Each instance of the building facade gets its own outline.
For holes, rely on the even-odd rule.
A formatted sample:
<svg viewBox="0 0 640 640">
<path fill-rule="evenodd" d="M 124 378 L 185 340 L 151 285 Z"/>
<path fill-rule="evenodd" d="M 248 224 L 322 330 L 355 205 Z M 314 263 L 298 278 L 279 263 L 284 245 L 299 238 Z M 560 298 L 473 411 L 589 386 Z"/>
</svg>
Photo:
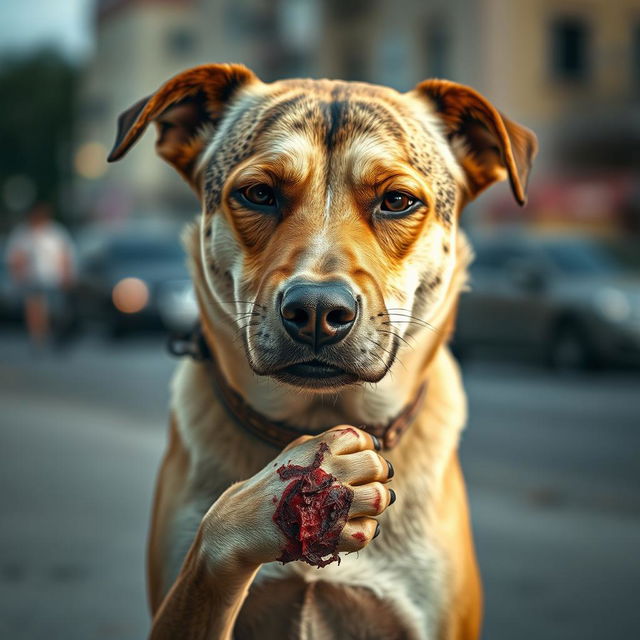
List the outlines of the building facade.
<svg viewBox="0 0 640 640">
<path fill-rule="evenodd" d="M 636 0 L 481 0 L 313 0 L 100 0 L 96 7 L 96 50 L 86 74 L 78 128 L 78 150 L 106 153 L 114 137 L 117 115 L 178 71 L 195 64 L 214 61 L 244 62 L 266 80 L 289 76 L 335 77 L 383 83 L 405 91 L 426 77 L 444 77 L 474 86 L 510 117 L 531 127 L 540 137 L 541 151 L 533 183 L 576 162 L 568 152 L 578 139 L 582 145 L 577 157 L 608 165 L 625 164 L 626 144 L 639 134 L 635 108 L 640 94 L 640 6 Z M 192 212 L 196 202 L 171 169 L 153 157 L 153 135 L 148 135 L 132 150 L 126 162 L 78 176 L 80 215 L 115 216 L 171 215 Z M 609 128 L 628 133 L 602 157 L 602 143 L 588 141 Z"/>
</svg>

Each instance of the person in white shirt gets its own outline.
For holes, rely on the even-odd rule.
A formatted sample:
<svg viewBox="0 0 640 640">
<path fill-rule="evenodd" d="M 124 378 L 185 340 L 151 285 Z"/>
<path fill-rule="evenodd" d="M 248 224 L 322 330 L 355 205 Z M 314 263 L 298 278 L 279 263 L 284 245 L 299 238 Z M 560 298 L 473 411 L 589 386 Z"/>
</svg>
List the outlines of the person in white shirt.
<svg viewBox="0 0 640 640">
<path fill-rule="evenodd" d="M 7 260 L 12 277 L 24 295 L 24 308 L 26 325 L 32 343 L 37 346 L 43 346 L 51 336 L 54 315 L 63 302 L 64 294 L 73 283 L 74 275 L 74 253 L 73 244 L 67 231 L 58 223 L 51 219 L 51 208 L 47 203 L 39 202 L 31 209 L 26 222 L 15 228 L 9 237 L 7 245 Z"/>
</svg>

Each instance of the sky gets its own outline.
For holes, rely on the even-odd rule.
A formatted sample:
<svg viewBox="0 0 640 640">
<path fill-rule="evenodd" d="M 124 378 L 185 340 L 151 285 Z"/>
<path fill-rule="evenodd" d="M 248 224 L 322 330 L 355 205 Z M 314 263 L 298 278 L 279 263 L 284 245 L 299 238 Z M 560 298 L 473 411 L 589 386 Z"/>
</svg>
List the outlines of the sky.
<svg viewBox="0 0 640 640">
<path fill-rule="evenodd" d="M 80 59 L 89 53 L 92 41 L 91 16 L 94 0 L 0 0 L 0 54 L 11 52 L 25 52 L 42 44 L 55 43 L 73 59 Z"/>
</svg>

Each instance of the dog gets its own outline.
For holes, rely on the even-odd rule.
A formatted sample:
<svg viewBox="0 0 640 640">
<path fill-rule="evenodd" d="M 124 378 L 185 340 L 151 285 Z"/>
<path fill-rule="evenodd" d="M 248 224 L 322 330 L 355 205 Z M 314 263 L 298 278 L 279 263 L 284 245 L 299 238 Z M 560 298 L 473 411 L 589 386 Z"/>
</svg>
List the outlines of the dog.
<svg viewBox="0 0 640 640">
<path fill-rule="evenodd" d="M 407 93 L 364 83 L 302 79 L 264 83 L 242 64 L 209 64 L 184 71 L 119 116 L 117 139 L 108 160 L 120 160 L 153 121 L 157 127 L 157 153 L 183 176 L 201 201 L 202 212 L 184 233 L 200 314 L 200 331 L 189 345 L 195 358 L 183 360 L 173 378 L 169 442 L 157 481 L 148 546 L 148 592 L 153 620 L 150 638 L 477 639 L 481 628 L 482 594 L 457 446 L 467 415 L 459 369 L 447 346 L 472 252 L 457 223 L 463 206 L 492 183 L 508 178 L 516 201 L 523 205 L 528 174 L 538 147 L 534 133 L 506 118 L 475 90 L 440 78 L 423 81 Z"/>
</svg>

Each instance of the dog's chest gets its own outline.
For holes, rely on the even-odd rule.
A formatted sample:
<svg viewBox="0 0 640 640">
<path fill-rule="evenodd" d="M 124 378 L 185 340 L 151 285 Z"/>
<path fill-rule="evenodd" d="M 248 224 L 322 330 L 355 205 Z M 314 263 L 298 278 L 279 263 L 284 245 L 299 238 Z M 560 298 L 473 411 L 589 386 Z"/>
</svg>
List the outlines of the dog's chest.
<svg viewBox="0 0 640 640">
<path fill-rule="evenodd" d="M 438 637 L 443 608 L 442 580 L 444 573 L 443 561 L 436 549 L 431 547 L 424 537 L 419 540 L 405 537 L 399 545 L 397 538 L 383 542 L 381 538 L 358 554 L 342 555 L 340 565 L 334 564 L 319 570 L 299 562 L 282 565 L 274 563 L 263 566 L 255 581 L 249 597 L 255 596 L 263 606 L 278 595 L 278 583 L 297 584 L 301 594 L 289 609 L 291 615 L 298 618 L 298 625 L 292 619 L 292 626 L 300 632 L 290 637 L 302 638 L 318 636 L 304 634 L 304 622 L 312 619 L 314 628 L 320 625 L 327 609 L 331 608 L 332 632 L 331 638 L 345 637 L 361 639 L 404 638 L 427 640 Z M 248 616 L 259 607 L 249 603 L 246 608 Z M 336 629 L 342 629 L 342 637 Z M 299 615 L 294 614 L 299 607 Z"/>
<path fill-rule="evenodd" d="M 319 569 L 297 561 L 283 565 L 275 562 L 263 565 L 251 588 L 238 622 L 241 632 L 237 637 L 245 640 L 279 638 L 352 638 L 357 640 L 403 638 L 426 640 L 437 638 L 445 607 L 443 585 L 446 572 L 445 561 L 436 545 L 432 544 L 427 532 L 427 524 L 414 516 L 411 527 L 406 527 L 407 517 L 398 510 L 395 514 L 383 514 L 380 518 L 382 535 L 363 551 L 352 554 L 341 554 L 341 562 Z M 172 562 L 176 571 L 210 499 L 204 495 L 196 496 L 179 510 L 173 527 Z M 271 629 L 275 635 L 265 635 L 265 628 Z M 325 625 L 327 629 L 325 634 L 317 635 Z"/>
</svg>

